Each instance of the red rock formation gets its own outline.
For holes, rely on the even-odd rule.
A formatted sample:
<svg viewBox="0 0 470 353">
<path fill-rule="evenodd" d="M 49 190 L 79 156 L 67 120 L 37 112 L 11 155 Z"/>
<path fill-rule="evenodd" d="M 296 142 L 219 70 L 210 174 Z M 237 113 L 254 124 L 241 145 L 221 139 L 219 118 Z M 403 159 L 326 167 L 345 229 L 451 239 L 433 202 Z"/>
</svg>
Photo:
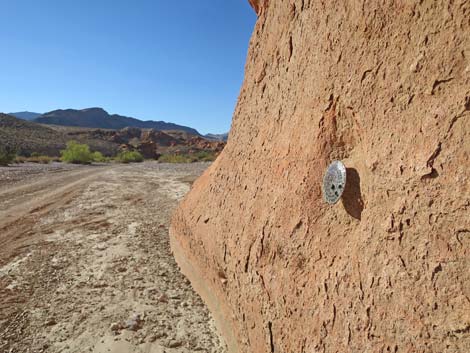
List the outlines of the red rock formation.
<svg viewBox="0 0 470 353">
<path fill-rule="evenodd" d="M 189 146 L 193 147 L 200 150 L 209 150 L 217 152 L 220 152 L 225 147 L 225 143 L 221 141 L 218 141 L 210 140 L 197 136 L 195 136 L 187 140 L 186 144 Z"/>
<path fill-rule="evenodd" d="M 173 137 L 161 131 L 160 131 L 152 129 L 150 130 L 146 130 L 142 131 L 141 140 L 144 142 L 148 141 L 152 141 L 156 143 L 161 146 L 172 146 L 170 145 L 175 144 L 182 143 Z"/>
<path fill-rule="evenodd" d="M 264 8 L 266 8 L 268 4 L 268 0 L 248 0 L 248 1 L 258 15 L 260 15 Z"/>
<path fill-rule="evenodd" d="M 149 159 L 157 159 L 159 155 L 157 152 L 158 151 L 156 142 L 150 141 L 142 141 L 138 146 L 137 150 L 141 153 L 144 158 Z"/>
<path fill-rule="evenodd" d="M 214 164 L 197 181 L 174 215 L 171 231 L 172 247 L 182 268 L 210 306 L 233 351 L 246 352 L 470 352 L 470 162 L 470 1 L 368 1 L 272 0 L 259 16 L 250 45 L 244 82 L 237 105 L 228 144 Z M 347 189 L 340 203 L 330 207 L 321 200 L 321 185 L 324 169 L 334 158 L 343 160 L 348 169 Z"/>
</svg>

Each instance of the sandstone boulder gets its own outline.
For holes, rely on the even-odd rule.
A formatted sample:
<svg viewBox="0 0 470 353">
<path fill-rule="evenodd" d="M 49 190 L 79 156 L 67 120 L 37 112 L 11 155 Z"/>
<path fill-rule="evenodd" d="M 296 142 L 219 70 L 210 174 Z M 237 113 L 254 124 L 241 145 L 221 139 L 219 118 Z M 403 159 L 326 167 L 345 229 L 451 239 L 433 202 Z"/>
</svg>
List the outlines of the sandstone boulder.
<svg viewBox="0 0 470 353">
<path fill-rule="evenodd" d="M 250 0 L 259 15 L 249 47 L 244 83 L 236 107 L 229 142 L 219 157 L 196 183 L 174 214 L 170 232 L 173 251 L 182 269 L 210 307 L 233 352 L 470 352 L 470 160 L 470 1 L 364 1 L 272 0 L 265 2 Z M 347 190 L 339 203 L 331 207 L 322 201 L 321 184 L 324 170 L 333 159 L 341 159 L 347 167 Z"/>
</svg>

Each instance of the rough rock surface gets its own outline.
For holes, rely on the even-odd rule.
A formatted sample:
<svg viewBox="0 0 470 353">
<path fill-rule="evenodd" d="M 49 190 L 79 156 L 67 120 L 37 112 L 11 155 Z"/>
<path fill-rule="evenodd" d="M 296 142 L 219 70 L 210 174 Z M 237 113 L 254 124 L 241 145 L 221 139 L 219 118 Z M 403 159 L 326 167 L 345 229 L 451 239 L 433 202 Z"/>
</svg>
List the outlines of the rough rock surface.
<svg viewBox="0 0 470 353">
<path fill-rule="evenodd" d="M 470 352 L 470 161 L 470 1 L 362 1 L 270 0 L 260 12 L 259 1 L 251 1 L 259 15 L 250 44 L 243 87 L 239 96 L 228 144 L 214 164 L 199 179 L 173 216 L 171 233 L 173 250 L 184 271 L 215 313 L 233 352 Z M 339 158 L 347 165 L 348 185 L 342 200 L 332 207 L 324 203 L 321 196 L 322 175 L 328 163 Z"/>
<path fill-rule="evenodd" d="M 268 4 L 268 0 L 248 0 L 248 1 L 258 15 L 260 15 L 263 10 L 267 5 Z"/>
</svg>

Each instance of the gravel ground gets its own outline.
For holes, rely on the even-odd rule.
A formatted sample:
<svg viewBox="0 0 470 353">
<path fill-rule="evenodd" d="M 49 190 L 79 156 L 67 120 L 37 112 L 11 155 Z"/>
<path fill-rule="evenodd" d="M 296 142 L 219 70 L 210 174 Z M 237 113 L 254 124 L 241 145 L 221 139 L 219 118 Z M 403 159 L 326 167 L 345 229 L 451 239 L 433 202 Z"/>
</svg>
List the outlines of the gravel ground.
<svg viewBox="0 0 470 353">
<path fill-rule="evenodd" d="M 18 164 L 13 164 L 7 167 L 0 166 L 0 188 L 6 186 L 15 185 L 21 182 L 24 182 L 28 180 L 33 180 L 39 176 L 43 175 L 47 173 L 54 173 L 84 168 L 84 166 L 63 163 L 53 162 L 49 164 L 28 163 Z"/>
<path fill-rule="evenodd" d="M 209 311 L 186 279 L 181 275 L 170 251 L 168 234 L 169 218 L 179 199 L 189 190 L 191 183 L 209 164 L 168 165 L 155 163 L 143 163 L 133 165 L 69 170 L 51 177 L 52 165 L 38 171 L 32 167 L 38 177 L 33 184 L 28 171 L 17 171 L 16 187 L 0 192 L 0 199 L 4 215 L 0 221 L 0 331 L 0 352 L 194 352 L 225 352 L 226 348 L 219 338 Z"/>
</svg>

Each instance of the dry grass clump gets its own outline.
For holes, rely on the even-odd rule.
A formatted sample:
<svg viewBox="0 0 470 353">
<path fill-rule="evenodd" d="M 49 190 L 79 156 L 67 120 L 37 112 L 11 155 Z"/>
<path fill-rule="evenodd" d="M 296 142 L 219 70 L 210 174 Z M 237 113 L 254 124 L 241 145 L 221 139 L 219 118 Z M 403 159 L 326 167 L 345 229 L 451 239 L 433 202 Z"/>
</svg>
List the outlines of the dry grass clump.
<svg viewBox="0 0 470 353">
<path fill-rule="evenodd" d="M 207 162 L 214 161 L 218 155 L 214 152 L 210 151 L 200 151 L 195 153 L 173 154 L 163 154 L 158 160 L 159 162 L 166 163 L 184 163 L 203 162 Z"/>
<path fill-rule="evenodd" d="M 16 156 L 13 162 L 14 163 L 18 164 L 25 163 L 33 163 L 44 164 L 48 164 L 52 162 L 60 162 L 60 158 L 58 157 L 53 157 L 42 155 L 36 155 L 33 153 L 30 157 L 20 156 Z"/>
</svg>

